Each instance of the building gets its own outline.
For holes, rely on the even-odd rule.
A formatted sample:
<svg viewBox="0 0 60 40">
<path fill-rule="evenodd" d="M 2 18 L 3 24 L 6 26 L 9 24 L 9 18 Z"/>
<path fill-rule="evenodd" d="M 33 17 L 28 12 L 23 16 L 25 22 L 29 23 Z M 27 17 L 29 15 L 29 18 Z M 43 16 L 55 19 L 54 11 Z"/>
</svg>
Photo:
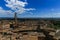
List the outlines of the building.
<svg viewBox="0 0 60 40">
<path fill-rule="evenodd" d="M 50 20 L 42 19 L 19 19 L 18 17 L 17 22 L 17 27 L 14 19 L 13 17 L 12 19 L 10 18 L 8 19 L 2 19 L 0 22 L 1 22 L 0 25 L 1 23 L 0 28 L 0 33 L 1 37 L 0 35 L 1 40 L 49 40 L 47 39 L 48 37 L 49 39 L 50 40 L 52 40 L 54 36 L 54 34 L 56 30 L 52 28 L 51 28 L 48 26 L 53 24 L 53 22 L 52 24 Z M 11 23 L 13 26 L 13 27 L 10 25 Z M 53 34 L 53 35 L 50 34 L 54 33 Z M 11 26 L 11 27 L 10 28 L 10 26 Z"/>
</svg>

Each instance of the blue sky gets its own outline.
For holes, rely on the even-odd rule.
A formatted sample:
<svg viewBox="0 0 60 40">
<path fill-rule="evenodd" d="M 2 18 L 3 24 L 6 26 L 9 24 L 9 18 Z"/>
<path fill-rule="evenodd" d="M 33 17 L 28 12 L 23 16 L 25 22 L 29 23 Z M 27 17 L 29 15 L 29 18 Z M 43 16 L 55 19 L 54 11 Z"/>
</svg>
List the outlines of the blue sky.
<svg viewBox="0 0 60 40">
<path fill-rule="evenodd" d="M 27 0 L 27 2 L 28 4 L 23 7 L 22 5 L 22 8 L 27 9 L 25 8 L 29 9 L 29 11 L 24 10 L 26 11 L 23 10 L 22 12 L 24 13 L 19 14 L 19 12 L 17 12 L 18 14 L 17 15 L 20 19 L 20 17 L 25 18 L 25 17 L 28 18 L 26 17 L 31 18 L 38 18 L 43 17 L 41 18 L 50 17 L 60 17 L 60 0 Z M 5 5 L 10 5 L 4 0 L 0 0 L 0 17 L 13 17 L 14 15 L 15 9 L 11 9 L 13 8 Z M 17 0 L 20 1 L 25 2 L 25 0 Z M 18 11 L 21 9 L 17 10 Z M 36 10 L 31 10 L 34 9 Z M 24 4 L 23 3 L 23 5 L 24 5 Z M 30 8 L 31 8 L 32 9 L 30 9 Z M 13 13 L 13 11 L 14 11 L 14 12 Z"/>
</svg>

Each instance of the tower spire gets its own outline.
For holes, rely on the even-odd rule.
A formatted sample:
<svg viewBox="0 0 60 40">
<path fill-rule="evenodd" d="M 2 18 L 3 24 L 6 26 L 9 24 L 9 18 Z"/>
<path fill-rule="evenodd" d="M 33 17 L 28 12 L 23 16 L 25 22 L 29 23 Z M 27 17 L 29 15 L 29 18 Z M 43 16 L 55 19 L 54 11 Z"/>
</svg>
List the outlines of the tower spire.
<svg viewBox="0 0 60 40">
<path fill-rule="evenodd" d="M 15 21 L 16 26 L 17 24 L 17 13 L 15 11 L 14 15 Z"/>
</svg>

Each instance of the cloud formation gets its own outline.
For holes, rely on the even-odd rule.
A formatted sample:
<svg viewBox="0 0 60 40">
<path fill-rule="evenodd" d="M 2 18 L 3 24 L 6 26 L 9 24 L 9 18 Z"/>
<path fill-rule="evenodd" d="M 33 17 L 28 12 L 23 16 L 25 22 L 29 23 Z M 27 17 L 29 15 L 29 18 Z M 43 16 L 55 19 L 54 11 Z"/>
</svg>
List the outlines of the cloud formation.
<svg viewBox="0 0 60 40">
<path fill-rule="evenodd" d="M 4 10 L 1 6 L 0 9 L 0 17 L 4 17 L 2 16 L 7 17 L 9 17 L 9 14 L 14 13 L 10 10 Z M 11 18 L 11 15 L 10 16 Z"/>
<path fill-rule="evenodd" d="M 4 14 L 11 13 L 13 12 L 10 10 L 4 10 L 1 6 L 0 9 L 0 13 Z"/>
<path fill-rule="evenodd" d="M 0 6 L 0 17 L 13 17 L 14 16 L 14 12 L 16 12 L 20 14 L 24 13 L 28 13 L 32 14 L 33 13 L 29 11 L 34 10 L 36 9 L 32 8 L 25 8 L 26 5 L 28 5 L 27 1 L 23 2 L 24 1 L 14 0 L 4 0 L 7 4 L 4 5 L 12 10 L 4 10 L 3 7 Z"/>
<path fill-rule="evenodd" d="M 35 10 L 34 8 L 25 8 L 25 6 L 29 3 L 17 0 L 6 0 L 4 1 L 8 4 L 5 4 L 6 6 L 10 8 L 15 12 L 19 13 L 23 13 L 28 11 Z"/>
</svg>

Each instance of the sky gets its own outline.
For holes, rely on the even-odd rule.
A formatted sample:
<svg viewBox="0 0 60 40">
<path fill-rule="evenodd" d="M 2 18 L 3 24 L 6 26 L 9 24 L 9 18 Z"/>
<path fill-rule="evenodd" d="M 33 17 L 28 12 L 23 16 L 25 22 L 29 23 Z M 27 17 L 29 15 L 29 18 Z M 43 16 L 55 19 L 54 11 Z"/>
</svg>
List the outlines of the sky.
<svg viewBox="0 0 60 40">
<path fill-rule="evenodd" d="M 60 0 L 0 0 L 0 17 L 14 17 L 14 13 L 16 12 L 17 13 L 17 17 L 22 18 L 52 18 L 50 17 L 56 18 L 60 18 Z"/>
</svg>

